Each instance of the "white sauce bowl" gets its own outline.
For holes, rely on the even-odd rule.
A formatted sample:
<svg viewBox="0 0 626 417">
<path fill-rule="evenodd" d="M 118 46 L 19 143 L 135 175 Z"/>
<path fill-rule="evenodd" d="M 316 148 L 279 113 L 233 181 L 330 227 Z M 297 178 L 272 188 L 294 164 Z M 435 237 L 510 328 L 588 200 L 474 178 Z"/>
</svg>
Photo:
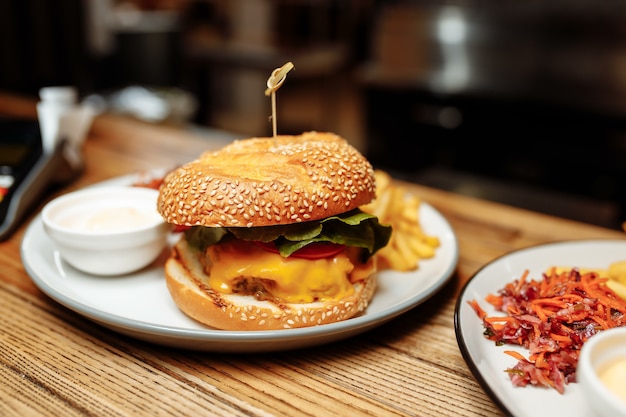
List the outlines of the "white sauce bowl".
<svg viewBox="0 0 626 417">
<path fill-rule="evenodd" d="M 619 364 L 621 360 L 626 359 L 626 327 L 622 327 L 605 330 L 596 334 L 587 340 L 581 350 L 577 367 L 577 381 L 580 385 L 590 408 L 597 416 L 608 417 L 626 416 L 626 399 L 621 398 L 610 389 L 611 385 L 619 384 L 619 379 L 623 380 L 626 375 L 620 374 L 618 379 L 608 382 L 605 376 L 607 371 L 611 372 L 610 368 Z M 615 388 L 624 388 L 623 384 Z"/>
<path fill-rule="evenodd" d="M 59 197 L 46 204 L 42 211 L 42 219 L 45 231 L 54 242 L 62 258 L 68 263 L 77 269 L 90 274 L 110 276 L 129 273 L 141 269 L 155 260 L 166 246 L 169 227 L 156 210 L 158 191 L 153 189 L 130 186 L 126 187 L 93 187 L 69 193 Z"/>
</svg>

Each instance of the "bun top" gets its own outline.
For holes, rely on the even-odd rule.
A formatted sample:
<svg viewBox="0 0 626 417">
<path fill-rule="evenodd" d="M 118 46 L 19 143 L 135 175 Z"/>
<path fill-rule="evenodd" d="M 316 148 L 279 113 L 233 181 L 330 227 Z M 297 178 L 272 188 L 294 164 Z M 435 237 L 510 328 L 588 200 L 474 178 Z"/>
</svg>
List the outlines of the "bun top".
<svg viewBox="0 0 626 417">
<path fill-rule="evenodd" d="M 321 219 L 348 211 L 370 202 L 375 196 L 375 180 L 372 166 L 361 154 L 344 139 L 331 133 L 308 132 L 295 136 L 282 136 L 239 140 L 217 151 L 204 153 L 197 159 L 171 172 L 165 177 L 159 193 L 158 210 L 168 223 L 187 226 L 253 227 L 286 224 Z"/>
</svg>

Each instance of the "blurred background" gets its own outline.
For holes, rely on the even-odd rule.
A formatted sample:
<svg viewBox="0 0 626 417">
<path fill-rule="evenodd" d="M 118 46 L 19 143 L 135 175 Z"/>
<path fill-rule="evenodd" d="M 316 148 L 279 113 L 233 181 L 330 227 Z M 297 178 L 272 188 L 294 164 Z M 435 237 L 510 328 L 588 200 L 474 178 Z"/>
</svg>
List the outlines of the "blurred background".
<svg viewBox="0 0 626 417">
<path fill-rule="evenodd" d="M 370 158 L 374 165 L 406 180 L 617 229 L 626 218 L 626 5 L 622 0 L 468 0 L 464 1 L 298 0 L 3 0 L 0 4 L 0 90 L 35 96 L 42 86 L 75 85 L 83 98 L 99 104 L 104 111 L 119 112 L 149 122 L 221 129 L 243 137 L 271 135 L 270 100 L 263 95 L 270 72 L 290 60 L 296 66 L 278 92 L 278 133 L 299 133 L 308 129 L 333 131 L 345 137 Z"/>
</svg>

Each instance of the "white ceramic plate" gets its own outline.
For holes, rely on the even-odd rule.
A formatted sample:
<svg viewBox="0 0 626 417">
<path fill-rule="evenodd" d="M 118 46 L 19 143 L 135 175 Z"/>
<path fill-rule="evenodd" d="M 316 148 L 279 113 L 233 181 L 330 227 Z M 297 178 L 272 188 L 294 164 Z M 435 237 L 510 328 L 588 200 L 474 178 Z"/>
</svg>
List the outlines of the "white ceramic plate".
<svg viewBox="0 0 626 417">
<path fill-rule="evenodd" d="M 422 227 L 427 233 L 439 237 L 441 243 L 434 258 L 421 261 L 417 271 L 408 273 L 382 272 L 378 276 L 379 287 L 365 314 L 342 322 L 301 329 L 249 332 L 216 330 L 202 325 L 185 316 L 173 302 L 166 287 L 163 272 L 163 258 L 143 270 L 129 275 L 110 278 L 87 275 L 74 269 L 63 261 L 55 247 L 45 233 L 39 215 L 35 218 L 26 231 L 21 248 L 23 264 L 37 286 L 50 297 L 72 310 L 104 326 L 126 335 L 157 344 L 195 350 L 234 352 L 261 352 L 293 349 L 327 343 L 352 336 L 377 326 L 417 306 L 429 298 L 447 282 L 454 272 L 458 259 L 458 244 L 453 231 L 445 218 L 430 205 L 422 202 L 419 215 Z M 127 176 L 100 184 L 105 185 L 131 183 L 135 179 Z"/>
<path fill-rule="evenodd" d="M 564 266 L 598 268 L 606 269 L 611 262 L 626 260 L 626 240 L 586 240 L 554 243 L 531 247 L 513 252 L 497 259 L 480 269 L 466 284 L 457 302 L 455 312 L 455 330 L 458 343 L 464 358 L 478 382 L 499 407 L 508 415 L 518 417 L 552 417 L 556 416 L 583 417 L 594 415 L 581 394 L 579 384 L 573 383 L 566 385 L 564 394 L 559 394 L 556 390 L 533 387 L 513 387 L 505 370 L 515 365 L 517 360 L 504 353 L 504 350 L 516 350 L 528 357 L 528 351 L 510 346 L 497 346 L 483 336 L 482 322 L 468 304 L 469 300 L 477 300 L 488 315 L 500 315 L 483 299 L 490 293 L 495 293 L 507 283 L 519 278 L 527 268 L 530 273 L 530 278 L 541 278 L 541 273 L 553 266 Z"/>
</svg>

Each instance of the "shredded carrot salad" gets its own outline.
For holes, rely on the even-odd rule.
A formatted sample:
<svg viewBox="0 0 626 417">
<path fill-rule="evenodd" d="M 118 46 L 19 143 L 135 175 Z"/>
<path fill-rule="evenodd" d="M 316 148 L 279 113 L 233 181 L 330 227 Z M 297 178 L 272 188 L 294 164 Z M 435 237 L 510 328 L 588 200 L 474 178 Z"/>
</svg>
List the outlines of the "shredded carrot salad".
<svg viewBox="0 0 626 417">
<path fill-rule="evenodd" d="M 504 351 L 519 361 L 514 367 L 506 370 L 515 386 L 532 385 L 553 388 L 562 394 L 566 384 L 576 381 L 576 367 L 580 350 L 586 340 L 602 330 L 626 325 L 626 302 L 605 285 L 607 280 L 594 272 L 581 274 L 577 269 L 558 273 L 553 269 L 540 280 L 529 279 L 527 270 L 520 278 L 509 283 L 495 294 L 490 294 L 484 299 L 498 311 L 505 312 L 506 316 L 488 316 L 475 299 L 468 302 L 483 323 L 485 337 L 499 345 L 518 345 L 529 350 L 528 358 L 515 351 Z"/>
</svg>

